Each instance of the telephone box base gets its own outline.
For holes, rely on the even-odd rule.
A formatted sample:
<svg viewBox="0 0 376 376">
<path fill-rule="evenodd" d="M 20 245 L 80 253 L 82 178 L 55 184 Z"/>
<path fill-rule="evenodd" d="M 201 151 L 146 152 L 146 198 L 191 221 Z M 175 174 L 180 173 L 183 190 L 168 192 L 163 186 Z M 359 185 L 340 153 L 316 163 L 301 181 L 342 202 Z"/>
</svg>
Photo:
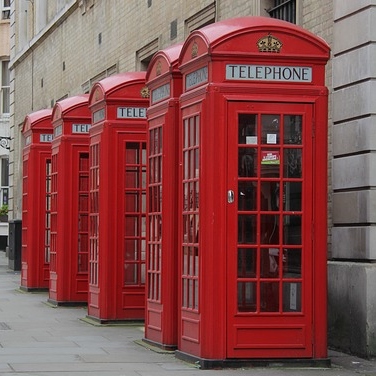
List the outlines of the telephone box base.
<svg viewBox="0 0 376 376">
<path fill-rule="evenodd" d="M 115 325 L 122 326 L 137 326 L 144 325 L 144 320 L 131 319 L 129 320 L 122 320 L 102 319 L 92 316 L 87 315 L 84 320 L 84 321 L 93 325 L 99 325 L 97 326 L 103 325 L 107 325 L 112 326 L 110 325 L 117 326 Z"/>
<path fill-rule="evenodd" d="M 158 349 L 170 352 L 174 352 L 177 348 L 177 346 L 171 345 L 167 345 L 162 343 L 158 343 L 146 338 L 144 338 L 143 337 L 142 342 L 146 344 L 148 348 L 153 348 L 157 349 L 154 351 L 158 352 Z"/>
<path fill-rule="evenodd" d="M 31 287 L 24 286 L 20 286 L 19 289 L 24 292 L 35 293 L 44 292 L 48 292 L 49 290 L 48 288 L 36 287 L 35 288 Z"/>
<path fill-rule="evenodd" d="M 50 305 L 54 307 L 85 307 L 87 306 L 87 302 L 81 301 L 83 302 L 77 301 L 73 301 L 75 302 L 69 301 L 57 301 L 52 299 L 48 299 L 47 302 Z"/>
<path fill-rule="evenodd" d="M 266 368 L 295 368 L 309 367 L 320 368 L 331 368 L 331 361 L 329 358 L 319 359 L 284 359 L 286 358 L 280 359 L 206 359 L 198 357 L 176 350 L 175 353 L 176 358 L 194 364 L 199 368 L 205 370 L 212 369 L 235 368 L 247 367 L 248 368 L 261 367 Z"/>
</svg>

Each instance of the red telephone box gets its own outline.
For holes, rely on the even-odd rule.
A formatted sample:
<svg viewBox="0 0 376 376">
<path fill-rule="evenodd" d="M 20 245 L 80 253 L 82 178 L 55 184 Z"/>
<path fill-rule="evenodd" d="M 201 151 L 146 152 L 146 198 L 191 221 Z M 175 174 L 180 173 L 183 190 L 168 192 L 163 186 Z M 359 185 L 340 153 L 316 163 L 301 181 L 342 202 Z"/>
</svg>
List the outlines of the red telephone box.
<svg viewBox="0 0 376 376">
<path fill-rule="evenodd" d="M 50 178 L 51 170 L 51 156 L 52 126 L 51 119 L 52 109 L 44 109 L 30 114 L 25 117 L 22 131 L 25 143 L 23 150 L 23 181 L 22 212 L 22 238 L 21 271 L 21 289 L 27 291 L 48 290 L 49 282 L 50 236 L 50 208 L 51 182 Z"/>
<path fill-rule="evenodd" d="M 89 131 L 91 124 L 91 114 L 88 107 L 88 95 L 77 95 L 57 102 L 53 108 L 52 119 L 54 134 L 52 145 L 52 161 L 51 182 L 52 186 L 51 199 L 51 248 L 49 301 L 56 305 L 86 304 L 88 291 L 88 245 L 89 231 L 88 227 L 89 215 Z"/>
<path fill-rule="evenodd" d="M 291 23 L 265 17 L 244 17 L 216 23 L 191 33 L 184 45 L 179 59 L 184 85 L 181 101 L 182 143 L 180 153 L 182 169 L 181 176 L 180 267 L 181 301 L 178 356 L 195 358 L 203 367 L 253 359 L 298 358 L 321 362 L 327 362 L 326 321 L 327 172 L 327 90 L 325 86 L 325 66 L 329 56 L 329 47 L 323 40 Z"/>
<path fill-rule="evenodd" d="M 148 120 L 148 203 L 147 240 L 147 302 L 145 320 L 145 339 L 165 348 L 176 348 L 177 344 L 178 310 L 178 275 L 177 232 L 175 228 L 178 218 L 177 212 L 178 206 L 178 161 L 179 98 L 182 91 L 182 79 L 178 64 L 178 60 L 182 45 L 178 44 L 157 53 L 150 63 L 146 78 L 148 87 L 150 91 L 150 106 L 147 112 Z"/>
<path fill-rule="evenodd" d="M 88 316 L 100 322 L 126 320 L 143 320 L 145 312 L 145 277 L 146 239 L 146 111 L 149 102 L 147 90 L 145 86 L 145 72 L 132 72 L 111 76 L 95 84 L 91 90 L 89 103 L 92 114 L 93 126 L 90 131 L 90 271 L 88 308 Z"/>
</svg>

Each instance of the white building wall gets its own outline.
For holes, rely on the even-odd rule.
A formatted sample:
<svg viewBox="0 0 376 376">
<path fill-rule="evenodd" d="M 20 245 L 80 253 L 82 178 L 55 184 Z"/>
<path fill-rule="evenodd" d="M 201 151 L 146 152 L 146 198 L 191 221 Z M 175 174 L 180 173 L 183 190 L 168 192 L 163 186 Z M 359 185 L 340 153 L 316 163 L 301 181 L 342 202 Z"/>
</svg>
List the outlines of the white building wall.
<svg viewBox="0 0 376 376">
<path fill-rule="evenodd" d="M 333 258 L 329 263 L 329 343 L 346 351 L 368 357 L 376 355 L 376 296 L 375 292 L 376 268 L 376 197 L 375 193 L 376 183 L 376 116 L 376 67 L 374 63 L 376 55 L 376 28 L 374 27 L 376 19 L 376 2 L 372 0 L 334 0 L 333 58 L 333 92 L 332 96 L 333 110 L 333 161 L 332 165 L 333 205 L 332 209 L 333 221 L 331 254 Z"/>
</svg>

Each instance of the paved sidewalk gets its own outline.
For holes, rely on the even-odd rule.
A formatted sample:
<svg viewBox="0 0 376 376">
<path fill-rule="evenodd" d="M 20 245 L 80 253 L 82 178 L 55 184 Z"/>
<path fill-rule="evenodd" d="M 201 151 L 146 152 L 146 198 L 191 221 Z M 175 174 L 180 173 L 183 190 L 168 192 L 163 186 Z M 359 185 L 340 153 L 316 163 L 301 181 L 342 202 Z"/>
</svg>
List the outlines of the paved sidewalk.
<svg viewBox="0 0 376 376">
<path fill-rule="evenodd" d="M 376 362 L 367 361 L 335 352 L 330 352 L 332 367 L 328 369 L 322 368 L 249 368 L 214 370 L 200 370 L 175 358 L 172 353 L 155 352 L 139 344 L 143 337 L 143 326 L 94 326 L 82 320 L 86 317 L 86 308 L 67 308 L 63 307 L 53 308 L 47 304 L 48 293 L 30 293 L 19 291 L 20 273 L 9 269 L 7 259 L 4 252 L 0 250 L 0 376 L 14 375 L 25 376 L 31 375 L 46 376 L 159 376 L 166 375 L 177 376 L 214 375 L 219 376 L 230 375 L 275 376 L 280 375 L 337 376 L 376 375 Z"/>
</svg>

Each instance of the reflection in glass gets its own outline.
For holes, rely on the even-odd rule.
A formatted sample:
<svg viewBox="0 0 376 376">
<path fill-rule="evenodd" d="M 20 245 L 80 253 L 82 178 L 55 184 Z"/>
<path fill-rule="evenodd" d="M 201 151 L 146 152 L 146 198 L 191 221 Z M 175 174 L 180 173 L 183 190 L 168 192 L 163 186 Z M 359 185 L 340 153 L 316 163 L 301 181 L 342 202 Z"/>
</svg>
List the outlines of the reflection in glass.
<svg viewBox="0 0 376 376">
<path fill-rule="evenodd" d="M 289 178 L 301 178 L 302 176 L 302 150 L 300 149 L 285 149 L 284 152 L 284 177 Z"/>
<path fill-rule="evenodd" d="M 239 148 L 238 163 L 238 170 L 239 168 L 238 175 L 240 177 L 253 177 L 257 176 L 257 150 L 253 148 Z"/>
<path fill-rule="evenodd" d="M 238 186 L 238 210 L 244 211 L 247 210 L 256 210 L 257 206 L 257 184 L 256 182 L 246 181 L 239 181 Z"/>
<path fill-rule="evenodd" d="M 279 208 L 279 184 L 278 182 L 270 181 L 262 181 L 261 184 L 261 210 L 266 211 L 277 211 Z"/>
<path fill-rule="evenodd" d="M 279 244 L 279 215 L 261 215 L 260 217 L 261 227 L 260 231 L 261 233 L 261 244 Z"/>
<path fill-rule="evenodd" d="M 257 145 L 257 115 L 251 114 L 239 114 L 238 121 L 238 138 L 239 144 Z"/>
<path fill-rule="evenodd" d="M 286 312 L 301 312 L 302 308 L 301 307 L 301 283 L 299 282 L 284 282 L 283 285 L 283 311 Z"/>
<path fill-rule="evenodd" d="M 280 116 L 278 115 L 265 114 L 261 116 L 262 136 L 262 144 L 279 144 L 280 140 Z"/>
<path fill-rule="evenodd" d="M 254 244 L 256 243 L 257 235 L 257 219 L 256 215 L 239 215 L 238 218 L 238 243 L 243 244 Z"/>
<path fill-rule="evenodd" d="M 286 211 L 301 211 L 302 209 L 302 183 L 300 182 L 288 182 L 284 183 L 284 190 L 283 194 L 284 200 L 284 205 L 283 209 Z"/>
<path fill-rule="evenodd" d="M 256 276 L 257 260 L 257 253 L 256 249 L 248 248 L 241 248 L 239 249 L 238 250 L 238 278 L 253 278 Z"/>
<path fill-rule="evenodd" d="M 238 292 L 237 290 L 238 298 L 238 311 L 241 312 L 256 312 L 257 294 L 256 282 L 238 282 Z"/>
<path fill-rule="evenodd" d="M 284 238 L 284 244 L 289 244 L 300 245 L 301 243 L 301 216 L 299 215 L 285 215 L 284 218 L 283 230 Z"/>
<path fill-rule="evenodd" d="M 125 263 L 124 281 L 124 285 L 137 284 L 138 272 L 137 264 L 131 264 L 127 263 L 126 265 Z"/>
<path fill-rule="evenodd" d="M 286 254 L 283 273 L 283 277 L 286 278 L 300 278 L 302 277 L 301 266 L 302 265 L 301 260 L 302 262 L 301 255 L 301 249 L 295 249 L 291 248 L 293 249 L 285 249 L 284 252 L 285 256 Z"/>
<path fill-rule="evenodd" d="M 260 282 L 260 312 L 279 312 L 279 282 Z"/>
<path fill-rule="evenodd" d="M 260 278 L 279 278 L 279 267 L 280 263 L 279 258 L 279 248 L 264 248 L 260 250 Z"/>
<path fill-rule="evenodd" d="M 300 115 L 284 115 L 284 143 L 287 144 L 297 144 L 301 145 L 302 143 L 302 116 Z"/>
</svg>

